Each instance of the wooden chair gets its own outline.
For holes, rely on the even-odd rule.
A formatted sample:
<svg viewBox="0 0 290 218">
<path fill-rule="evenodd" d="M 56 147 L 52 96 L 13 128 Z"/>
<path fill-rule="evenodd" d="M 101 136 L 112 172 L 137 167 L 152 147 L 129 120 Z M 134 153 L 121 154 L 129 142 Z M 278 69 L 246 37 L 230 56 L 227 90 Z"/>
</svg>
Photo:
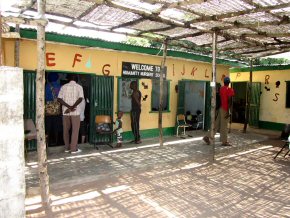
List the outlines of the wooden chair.
<svg viewBox="0 0 290 218">
<path fill-rule="evenodd" d="M 177 129 L 176 136 L 179 137 L 179 129 L 182 128 L 183 128 L 183 135 L 180 136 L 190 136 L 185 134 L 186 128 L 190 128 L 192 126 L 189 124 L 187 124 L 185 117 L 185 115 L 183 114 L 178 114 L 177 117 Z"/>
<path fill-rule="evenodd" d="M 95 119 L 96 129 L 96 135 L 94 141 L 94 146 L 97 150 L 98 149 L 97 144 L 104 144 L 108 145 L 113 148 L 112 144 L 113 138 L 113 125 L 112 121 L 111 116 L 107 115 L 96 115 Z"/>
<path fill-rule="evenodd" d="M 25 156 L 27 156 L 27 151 L 28 153 L 27 146 L 27 142 L 33 140 L 37 140 L 37 132 L 35 124 L 33 120 L 31 119 L 24 119 L 24 127 L 25 139 L 24 137 L 25 141 L 24 146 Z M 46 147 L 48 147 L 47 140 L 47 134 L 46 137 Z"/>
</svg>

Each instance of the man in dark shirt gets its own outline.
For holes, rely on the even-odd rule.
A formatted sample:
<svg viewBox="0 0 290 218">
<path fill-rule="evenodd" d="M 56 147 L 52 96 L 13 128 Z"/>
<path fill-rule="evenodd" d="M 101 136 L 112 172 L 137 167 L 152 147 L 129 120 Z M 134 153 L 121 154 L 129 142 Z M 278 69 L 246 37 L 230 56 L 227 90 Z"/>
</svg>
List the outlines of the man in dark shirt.
<svg viewBox="0 0 290 218">
<path fill-rule="evenodd" d="M 131 96 L 131 126 L 134 136 L 134 141 L 136 144 L 140 144 L 141 143 L 139 130 L 140 126 L 139 125 L 141 110 L 141 93 L 138 89 L 137 85 L 137 81 L 133 81 L 130 83 L 130 87 L 133 91 L 132 95 Z"/>
</svg>

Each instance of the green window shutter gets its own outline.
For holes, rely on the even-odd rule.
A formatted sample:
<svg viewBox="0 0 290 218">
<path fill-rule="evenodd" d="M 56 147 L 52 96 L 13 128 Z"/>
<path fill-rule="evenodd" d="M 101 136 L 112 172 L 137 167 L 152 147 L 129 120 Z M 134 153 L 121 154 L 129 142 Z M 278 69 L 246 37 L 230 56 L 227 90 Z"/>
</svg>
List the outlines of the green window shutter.
<svg viewBox="0 0 290 218">
<path fill-rule="evenodd" d="M 205 107 L 204 130 L 206 130 L 206 131 L 210 129 L 211 117 L 211 91 L 210 82 L 206 82 L 206 92 Z"/>
<path fill-rule="evenodd" d="M 24 98 L 24 119 L 32 119 L 34 122 L 35 124 L 36 112 L 36 80 L 35 82 L 36 76 L 36 72 L 34 71 L 25 71 L 23 72 Z M 32 140 L 28 142 L 27 143 L 27 150 L 29 151 L 33 151 L 37 149 L 37 144 L 36 140 Z"/>
<path fill-rule="evenodd" d="M 185 86 L 186 81 L 179 81 L 178 84 L 178 95 L 177 110 L 177 114 L 185 114 Z"/>
<path fill-rule="evenodd" d="M 250 107 L 249 124 L 250 126 L 259 127 L 259 118 L 260 102 L 261 84 L 262 83 L 257 82 L 253 82 L 250 94 L 251 94 L 250 99 Z M 248 84 L 249 86 L 249 83 Z"/>
</svg>

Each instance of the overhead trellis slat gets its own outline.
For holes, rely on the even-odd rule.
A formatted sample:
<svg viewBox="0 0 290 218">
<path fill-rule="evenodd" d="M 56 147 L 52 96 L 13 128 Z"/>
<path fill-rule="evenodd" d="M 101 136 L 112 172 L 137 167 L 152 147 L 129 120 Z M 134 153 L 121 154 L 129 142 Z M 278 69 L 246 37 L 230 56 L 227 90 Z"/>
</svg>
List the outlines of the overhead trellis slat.
<svg viewBox="0 0 290 218">
<path fill-rule="evenodd" d="M 120 34 L 124 33 L 128 36 L 142 37 L 147 38 L 153 41 L 161 42 L 166 39 L 169 47 L 173 46 L 176 48 L 191 50 L 194 52 L 199 52 L 211 54 L 212 32 L 217 33 L 217 51 L 219 56 L 229 55 L 229 57 L 234 57 L 236 52 L 237 57 L 244 58 L 254 58 L 270 53 L 276 53 L 283 52 L 290 49 L 290 0 L 197 0 L 61 0 L 46 0 L 46 17 L 49 22 L 48 28 L 54 23 L 62 27 L 67 30 L 74 30 L 82 29 L 90 32 L 89 38 L 96 34 L 90 34 L 94 31 L 99 33 L 101 31 Z M 8 23 L 17 20 L 18 24 L 27 24 L 29 25 L 46 21 L 36 19 L 34 23 L 32 21 L 36 16 L 36 7 L 35 0 L 19 0 L 17 4 L 13 5 L 9 10 L 2 11 L 3 21 Z"/>
</svg>

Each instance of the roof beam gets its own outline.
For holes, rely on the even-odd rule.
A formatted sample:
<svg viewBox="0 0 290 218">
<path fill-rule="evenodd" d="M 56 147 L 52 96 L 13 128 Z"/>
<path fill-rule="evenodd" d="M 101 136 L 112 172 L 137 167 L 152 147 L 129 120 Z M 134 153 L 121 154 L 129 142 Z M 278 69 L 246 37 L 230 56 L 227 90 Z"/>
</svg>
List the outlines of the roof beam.
<svg viewBox="0 0 290 218">
<path fill-rule="evenodd" d="M 242 11 L 226 13 L 221 15 L 211 16 L 206 16 L 191 9 L 186 8 L 182 7 L 177 7 L 181 10 L 200 16 L 200 18 L 189 21 L 193 24 L 194 23 L 209 21 L 218 21 L 226 18 L 230 18 L 254 13 L 263 12 L 267 12 L 272 10 L 281 9 L 288 7 L 290 7 L 290 3 L 283 3 L 285 4 L 267 6 L 265 7 L 259 6 L 261 7 L 257 7 L 254 9 L 250 9 Z"/>
<path fill-rule="evenodd" d="M 33 26 L 37 26 L 39 24 L 44 26 L 46 25 L 48 21 L 45 19 L 28 18 L 20 17 L 8 16 L 6 17 L 2 17 L 2 22 L 5 23 L 9 23 L 20 24 L 18 25 L 24 24 Z"/>
<path fill-rule="evenodd" d="M 204 32 L 199 32 L 197 33 L 191 33 L 185 34 L 178 36 L 173 37 L 169 37 L 169 39 L 174 40 L 185 39 L 186 38 L 199 36 L 204 34 Z"/>
<path fill-rule="evenodd" d="M 170 26 L 168 27 L 161 28 L 151 29 L 147 31 L 141 31 L 136 35 L 140 35 L 146 33 L 154 33 L 152 32 L 156 33 L 154 32 L 165 31 L 170 30 L 174 28 L 175 27 Z M 169 36 L 164 36 L 167 37 Z"/>
<path fill-rule="evenodd" d="M 119 28 L 124 28 L 131 25 L 135 25 L 140 23 L 146 20 L 142 17 L 141 18 L 128 22 L 115 26 L 111 28 L 112 31 Z"/>
<path fill-rule="evenodd" d="M 238 21 L 233 22 L 223 21 L 221 22 L 233 25 L 231 26 L 227 26 L 223 27 L 223 30 L 228 30 L 238 28 L 244 28 L 251 29 L 253 31 L 259 31 L 255 28 L 258 28 L 264 26 L 279 25 L 284 24 L 282 25 L 290 24 L 290 20 L 289 17 L 284 16 L 282 20 L 278 21 L 264 22 L 259 22 L 248 24 L 244 24 Z"/>
<path fill-rule="evenodd" d="M 262 53 L 259 55 L 252 55 L 253 57 L 258 58 L 267 56 L 279 54 L 283 53 L 288 52 L 290 51 L 290 48 L 286 48 L 288 49 L 284 49 L 277 51 L 269 51 Z"/>
<path fill-rule="evenodd" d="M 289 45 L 287 46 L 276 47 L 272 46 L 268 46 L 264 48 L 259 49 L 261 50 L 249 51 L 237 52 L 236 54 L 244 55 L 247 54 L 264 53 L 263 52 L 279 50 L 290 49 L 290 46 Z"/>
<path fill-rule="evenodd" d="M 244 37 L 259 38 L 263 38 L 268 37 L 272 38 L 283 37 L 290 37 L 290 33 L 259 33 L 257 34 L 243 34 L 240 36 Z"/>
<path fill-rule="evenodd" d="M 250 5 L 255 7 L 256 8 L 262 7 L 260 5 L 256 3 L 252 0 L 242 0 L 245 2 Z M 274 17 L 279 18 L 277 19 L 281 19 L 282 18 L 278 15 L 274 14 L 269 11 L 264 11 Z"/>
<path fill-rule="evenodd" d="M 125 6 L 118 4 L 111 0 L 104 0 L 105 4 L 111 7 L 117 8 L 122 10 L 131 12 L 139 15 L 144 18 L 148 19 L 152 21 L 159 22 L 164 24 L 177 26 L 179 27 L 183 27 L 185 26 L 184 23 L 180 22 L 177 22 L 173 20 L 170 20 L 159 17 L 158 14 L 150 13 L 136 9 L 129 8 Z M 197 28 L 193 28 L 191 29 L 195 29 Z"/>
</svg>

